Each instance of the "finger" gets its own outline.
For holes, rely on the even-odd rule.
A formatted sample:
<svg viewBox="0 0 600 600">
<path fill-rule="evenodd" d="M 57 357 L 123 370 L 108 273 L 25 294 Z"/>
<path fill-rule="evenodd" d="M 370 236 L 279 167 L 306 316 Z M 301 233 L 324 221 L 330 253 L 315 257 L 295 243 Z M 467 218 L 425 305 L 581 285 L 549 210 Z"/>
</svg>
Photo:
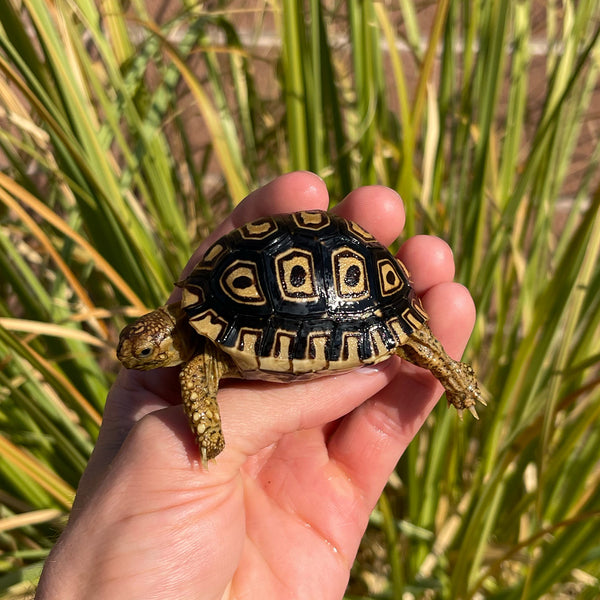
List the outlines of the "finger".
<svg viewBox="0 0 600 600">
<path fill-rule="evenodd" d="M 329 441 L 329 456 L 343 467 L 351 479 L 360 487 L 369 506 L 374 505 L 395 465 L 441 395 L 442 387 L 432 375 L 426 371 L 403 361 L 400 374 L 383 390 L 361 406 L 342 422 Z M 423 304 L 430 316 L 430 326 L 449 354 L 459 358 L 467 342 L 474 322 L 475 314 L 473 302 L 466 288 L 457 283 L 445 282 L 434 286 L 423 296 Z"/>
<path fill-rule="evenodd" d="M 202 257 L 209 246 L 221 237 L 233 229 L 241 226 L 258 218 L 274 214 L 316 209 L 326 210 L 329 202 L 328 192 L 323 180 L 313 173 L 302 171 L 282 175 L 264 186 L 249 194 L 215 230 L 206 238 L 193 255 L 184 269 L 182 274 L 183 278 L 189 273 Z"/>
<path fill-rule="evenodd" d="M 424 235 L 417 235 L 407 240 L 400 248 L 397 256 L 407 267 L 411 276 L 412 286 L 418 295 L 421 295 L 433 286 L 441 282 L 454 280 L 455 268 L 452 251 L 446 242 L 437 237 Z"/>
<path fill-rule="evenodd" d="M 399 236 L 404 226 L 405 216 L 403 203 L 399 195 L 388 187 L 372 185 L 359 188 L 351 192 L 332 212 L 358 223 L 365 229 L 379 240 L 383 245 L 388 246 Z"/>
<path fill-rule="evenodd" d="M 327 189 L 322 179 L 313 173 L 305 171 L 297 171 L 280 176 L 258 190 L 251 193 L 243 202 L 238 205 L 231 215 L 231 221 L 232 227 L 239 227 L 259 217 L 268 215 L 315 209 L 326 210 L 329 202 L 329 197 Z"/>
</svg>

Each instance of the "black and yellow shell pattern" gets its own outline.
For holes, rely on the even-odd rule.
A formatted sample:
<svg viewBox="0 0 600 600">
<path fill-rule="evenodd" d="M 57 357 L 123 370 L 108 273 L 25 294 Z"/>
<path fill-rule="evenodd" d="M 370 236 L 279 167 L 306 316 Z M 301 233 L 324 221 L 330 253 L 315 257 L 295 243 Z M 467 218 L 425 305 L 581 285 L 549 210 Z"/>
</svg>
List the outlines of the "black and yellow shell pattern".
<svg viewBox="0 0 600 600">
<path fill-rule="evenodd" d="M 326 371 L 351 369 L 361 364 L 374 363 L 386 358 L 426 321 L 427 317 L 410 285 L 407 270 L 388 250 L 357 224 L 323 211 L 305 211 L 297 213 L 261 218 L 227 234 L 210 247 L 203 259 L 183 283 L 183 305 L 193 328 L 231 356 L 246 378 L 258 371 L 264 380 L 266 373 L 279 380 Z"/>
</svg>

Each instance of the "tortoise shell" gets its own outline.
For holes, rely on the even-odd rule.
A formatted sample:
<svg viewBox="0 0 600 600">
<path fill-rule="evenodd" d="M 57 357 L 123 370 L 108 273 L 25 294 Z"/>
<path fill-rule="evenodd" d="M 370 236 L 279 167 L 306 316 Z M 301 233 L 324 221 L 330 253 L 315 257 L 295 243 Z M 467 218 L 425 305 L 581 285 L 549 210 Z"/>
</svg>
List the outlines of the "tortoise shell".
<svg viewBox="0 0 600 600">
<path fill-rule="evenodd" d="M 203 259 L 180 285 L 183 289 L 182 307 L 195 331 L 210 340 L 233 359 L 243 377 L 282 380 L 338 370 L 347 370 L 386 359 L 427 321 L 427 316 L 413 290 L 405 266 L 370 234 L 355 223 L 323 211 L 314 210 L 260 218 L 225 235 L 209 248 Z"/>
</svg>

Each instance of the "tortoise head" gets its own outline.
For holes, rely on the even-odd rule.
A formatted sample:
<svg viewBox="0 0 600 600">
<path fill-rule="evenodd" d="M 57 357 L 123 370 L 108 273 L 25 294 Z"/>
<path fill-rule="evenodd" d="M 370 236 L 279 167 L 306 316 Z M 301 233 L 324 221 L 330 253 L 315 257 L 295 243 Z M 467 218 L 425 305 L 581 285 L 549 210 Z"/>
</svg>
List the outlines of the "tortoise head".
<svg viewBox="0 0 600 600">
<path fill-rule="evenodd" d="M 121 331 L 117 351 L 117 357 L 124 366 L 129 369 L 148 370 L 161 367 L 174 366 L 184 362 L 185 358 L 183 351 L 185 346 L 184 340 L 180 339 L 181 335 L 177 323 L 177 312 L 174 305 L 161 307 L 149 313 L 142 316 Z"/>
</svg>

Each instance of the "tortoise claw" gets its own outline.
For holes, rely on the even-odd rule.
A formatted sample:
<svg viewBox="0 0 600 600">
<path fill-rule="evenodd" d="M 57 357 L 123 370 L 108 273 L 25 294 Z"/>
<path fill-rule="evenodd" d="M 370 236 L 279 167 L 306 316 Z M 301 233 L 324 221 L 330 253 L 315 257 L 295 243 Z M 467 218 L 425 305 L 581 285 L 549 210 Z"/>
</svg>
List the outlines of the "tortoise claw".
<svg viewBox="0 0 600 600">
<path fill-rule="evenodd" d="M 479 420 L 479 417 L 476 410 L 474 406 L 469 406 L 468 409 L 469 411 L 473 416 L 476 420 Z"/>
<path fill-rule="evenodd" d="M 480 420 L 477 412 L 474 406 L 468 406 L 467 409 L 472 415 L 476 420 Z M 463 420 L 464 408 L 457 408 L 456 410 L 461 421 Z"/>
</svg>

